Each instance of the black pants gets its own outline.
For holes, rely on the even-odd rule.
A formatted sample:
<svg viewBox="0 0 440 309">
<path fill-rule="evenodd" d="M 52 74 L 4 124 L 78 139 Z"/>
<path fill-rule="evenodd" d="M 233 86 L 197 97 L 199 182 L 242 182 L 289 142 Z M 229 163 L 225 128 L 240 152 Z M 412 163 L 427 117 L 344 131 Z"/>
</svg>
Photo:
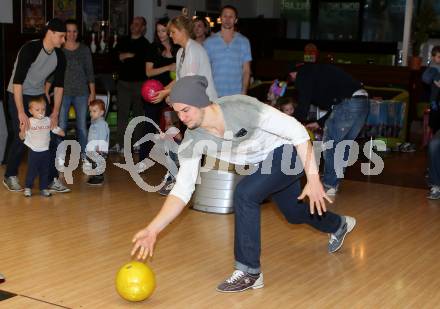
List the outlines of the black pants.
<svg viewBox="0 0 440 309">
<path fill-rule="evenodd" d="M 47 189 L 49 184 L 49 177 L 48 179 L 49 171 L 50 151 L 48 150 L 40 152 L 32 151 L 34 150 L 29 149 L 28 156 L 28 166 L 25 184 L 25 188 L 33 188 L 33 183 L 36 177 L 39 176 L 39 184 L 40 190 Z"/>
<path fill-rule="evenodd" d="M 144 104 L 144 110 L 145 116 L 149 118 L 153 121 L 159 126 L 160 122 L 161 112 L 166 103 L 162 102 L 157 104 L 150 104 L 148 103 Z M 139 162 L 148 157 L 149 153 L 154 145 L 153 141 L 148 141 L 140 145 L 139 154 Z M 158 133 L 156 128 L 153 124 L 149 123 L 145 123 L 143 126 L 143 136 L 149 133 L 154 133 L 152 134 Z"/>
<path fill-rule="evenodd" d="M 14 97 L 12 93 L 8 93 L 8 104 L 9 114 L 11 119 L 13 135 L 11 144 L 9 146 L 8 156 L 6 163 L 7 165 L 4 177 L 17 176 L 18 174 L 18 169 L 24 154 L 25 146 L 23 142 L 19 137 L 19 131 L 20 133 L 19 125 L 18 112 L 16 106 Z M 55 134 L 51 133 L 51 136 L 49 150 L 49 163 L 48 161 L 49 172 L 47 176 L 49 184 L 55 177 L 58 177 L 58 171 L 56 170 L 55 163 L 56 151 L 59 141 Z M 33 96 L 23 95 L 23 105 L 25 113 L 29 117 L 31 116 L 28 108 L 30 99 L 34 98 Z M 49 115 L 51 107 L 48 103 L 46 106 L 46 115 Z"/>
<path fill-rule="evenodd" d="M 143 116 L 143 105 L 145 104 L 141 96 L 141 91 L 142 81 L 131 82 L 119 80 L 117 86 L 117 93 L 118 97 L 117 106 L 117 142 L 122 148 L 124 145 L 124 135 L 128 125 L 130 117 L 130 111 L 132 111 L 132 117 Z M 135 129 L 134 136 L 134 141 L 132 138 L 132 143 L 133 143 L 140 139 L 142 132 L 142 125 L 140 125 Z"/>
</svg>

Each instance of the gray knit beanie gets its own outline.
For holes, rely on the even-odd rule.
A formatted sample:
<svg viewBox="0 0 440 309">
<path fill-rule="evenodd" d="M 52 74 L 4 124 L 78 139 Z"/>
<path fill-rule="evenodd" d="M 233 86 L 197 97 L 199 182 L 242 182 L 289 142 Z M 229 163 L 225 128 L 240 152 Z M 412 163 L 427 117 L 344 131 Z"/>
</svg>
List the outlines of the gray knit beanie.
<svg viewBox="0 0 440 309">
<path fill-rule="evenodd" d="M 207 79 L 204 76 L 194 75 L 192 76 L 186 76 L 176 81 L 176 82 L 171 91 L 169 98 L 169 103 L 182 103 L 200 108 L 208 106 L 210 102 L 209 98 L 206 93 L 206 89 L 208 85 Z"/>
</svg>

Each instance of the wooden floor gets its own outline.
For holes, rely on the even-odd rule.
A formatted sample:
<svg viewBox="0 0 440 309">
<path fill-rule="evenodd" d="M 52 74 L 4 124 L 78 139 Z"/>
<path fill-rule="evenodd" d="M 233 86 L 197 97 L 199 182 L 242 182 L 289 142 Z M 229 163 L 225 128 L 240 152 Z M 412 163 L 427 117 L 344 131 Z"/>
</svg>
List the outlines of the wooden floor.
<svg viewBox="0 0 440 309">
<path fill-rule="evenodd" d="M 216 285 L 231 273 L 233 258 L 233 215 L 214 215 L 188 210 L 161 236 L 151 265 L 157 275 L 157 289 L 150 299 L 141 303 L 128 303 L 117 295 L 114 288 L 114 277 L 119 267 L 130 260 L 131 237 L 157 213 L 164 199 L 159 194 L 142 192 L 123 170 L 114 167 L 109 170 L 104 187 L 87 187 L 82 176 L 76 175 L 72 193 L 56 195 L 48 199 L 37 196 L 27 199 L 20 193 L 11 193 L 0 187 L 0 272 L 6 275 L 7 281 L 0 285 L 0 289 L 19 295 L 0 302 L 1 308 L 130 308 L 440 308 L 440 201 L 427 201 L 425 190 L 345 180 L 332 208 L 335 212 L 355 216 L 359 222 L 338 253 L 327 254 L 327 236 L 305 226 L 293 226 L 286 223 L 274 205 L 268 203 L 262 206 L 262 262 L 265 279 L 265 288 L 236 294 L 222 294 L 215 291 Z"/>
<path fill-rule="evenodd" d="M 361 162 L 368 162 L 368 160 L 362 156 L 354 165 L 349 167 L 345 175 L 345 178 L 350 180 L 363 181 L 414 188 L 426 189 L 427 185 L 427 180 L 425 176 L 426 172 L 427 160 L 427 152 L 425 148 L 420 148 L 415 152 L 411 153 L 395 152 L 377 152 L 384 162 L 384 170 L 378 175 L 372 176 L 364 175 L 361 171 Z"/>
</svg>

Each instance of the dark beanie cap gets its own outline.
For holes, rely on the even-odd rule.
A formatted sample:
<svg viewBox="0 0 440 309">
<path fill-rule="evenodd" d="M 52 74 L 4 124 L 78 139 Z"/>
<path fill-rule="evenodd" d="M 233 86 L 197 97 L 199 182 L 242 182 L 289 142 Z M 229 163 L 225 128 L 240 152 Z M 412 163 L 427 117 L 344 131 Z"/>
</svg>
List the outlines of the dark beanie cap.
<svg viewBox="0 0 440 309">
<path fill-rule="evenodd" d="M 208 85 L 207 79 L 204 76 L 195 75 L 191 76 L 186 76 L 176 81 L 175 85 L 172 88 L 169 98 L 169 103 L 182 103 L 200 108 L 210 105 L 210 100 L 206 93 L 206 89 Z"/>
<path fill-rule="evenodd" d="M 46 24 L 46 28 L 49 30 L 57 32 L 66 32 L 66 27 L 65 23 L 61 20 L 57 18 L 56 18 L 49 20 Z"/>
</svg>

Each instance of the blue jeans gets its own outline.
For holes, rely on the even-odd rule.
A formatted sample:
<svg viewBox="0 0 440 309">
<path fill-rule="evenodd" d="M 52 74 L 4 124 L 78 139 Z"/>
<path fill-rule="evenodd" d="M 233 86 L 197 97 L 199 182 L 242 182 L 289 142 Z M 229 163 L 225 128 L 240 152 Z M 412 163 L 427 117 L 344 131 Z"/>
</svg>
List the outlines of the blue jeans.
<svg viewBox="0 0 440 309">
<path fill-rule="evenodd" d="M 312 216 L 309 211 L 309 205 L 297 199 L 301 192 L 301 188 L 300 179 L 303 174 L 293 175 L 287 175 L 281 171 L 281 161 L 283 150 L 282 146 L 273 151 L 272 167 L 269 173 L 262 173 L 262 167 L 263 163 L 260 163 L 257 171 L 250 175 L 246 176 L 238 183 L 234 193 L 235 225 L 235 242 L 234 246 L 235 262 L 235 268 L 253 274 L 260 272 L 260 254 L 261 250 L 260 229 L 260 219 L 261 213 L 260 208 L 260 204 L 270 195 L 288 222 L 292 224 L 308 224 L 320 231 L 327 233 L 335 233 L 340 226 L 341 222 L 341 217 L 334 213 L 328 211 L 321 217 L 316 214 Z M 296 151 L 294 147 L 292 156 L 290 159 L 290 168 L 294 169 L 296 158 Z M 270 154 L 267 158 L 271 158 Z"/>
<path fill-rule="evenodd" d="M 7 165 L 4 177 L 17 176 L 18 174 L 18 169 L 24 154 L 25 146 L 19 135 L 20 130 L 19 125 L 18 113 L 13 93 L 8 93 L 8 106 L 12 129 L 13 134 L 12 139 L 8 147 L 8 155 L 6 163 Z M 56 135 L 51 132 L 51 136 L 49 148 L 49 153 L 50 157 L 49 164 L 49 171 L 48 180 L 49 184 L 55 177 L 58 177 L 58 172 L 55 166 L 56 149 L 58 145 L 58 139 Z M 23 105 L 25 113 L 29 117 L 31 116 L 28 109 L 29 102 L 32 97 L 33 96 L 23 95 Z M 51 111 L 51 105 L 47 104 L 46 107 L 46 116 L 49 116 Z"/>
<path fill-rule="evenodd" d="M 346 168 L 341 165 L 342 161 L 346 162 L 349 154 L 349 148 L 345 147 L 344 155 L 343 158 L 335 158 L 335 150 L 339 142 L 344 141 L 354 141 L 363 127 L 367 118 L 369 110 L 369 102 L 368 98 L 352 98 L 344 100 L 339 104 L 334 107 L 332 113 L 326 121 L 324 129 L 323 138 L 324 143 L 333 140 L 333 147 L 324 151 L 324 174 L 323 183 L 326 188 L 332 187 L 337 188 L 340 181 L 336 173 L 336 170 L 341 170 L 343 172 Z"/>
<path fill-rule="evenodd" d="M 440 186 L 440 130 L 438 130 L 430 142 L 428 148 L 429 176 L 429 180 L 431 184 L 436 186 Z"/>
<path fill-rule="evenodd" d="M 81 148 L 81 153 L 85 154 L 86 147 L 87 143 L 87 125 L 88 103 L 88 96 L 63 96 L 63 98 L 60 110 L 59 121 L 59 127 L 65 131 L 66 131 L 68 123 L 68 117 L 71 104 L 74 106 L 76 117 L 76 131 L 79 141 Z"/>
</svg>

